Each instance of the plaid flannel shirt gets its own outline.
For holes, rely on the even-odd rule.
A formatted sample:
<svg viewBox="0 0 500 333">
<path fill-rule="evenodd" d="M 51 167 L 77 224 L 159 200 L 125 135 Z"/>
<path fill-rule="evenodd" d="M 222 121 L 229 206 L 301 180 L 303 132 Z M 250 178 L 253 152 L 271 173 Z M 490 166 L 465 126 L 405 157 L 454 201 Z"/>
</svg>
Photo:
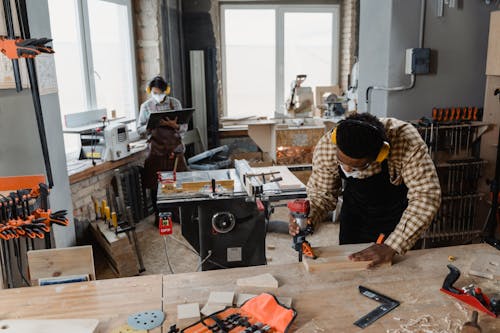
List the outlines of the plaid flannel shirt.
<svg viewBox="0 0 500 333">
<path fill-rule="evenodd" d="M 392 118 L 383 118 L 379 120 L 385 125 L 386 134 L 391 146 L 390 153 L 388 157 L 388 166 L 391 183 L 395 185 L 405 184 L 408 188 L 408 205 L 395 229 L 384 242 L 399 254 L 403 254 L 412 247 L 431 223 L 440 205 L 441 199 L 441 191 L 439 181 L 434 164 L 428 152 L 428 148 L 415 128 L 411 124 Z M 338 197 L 342 192 L 342 184 L 336 154 L 336 146 L 331 141 L 331 130 L 322 137 L 316 146 L 313 157 L 313 170 L 307 185 L 307 192 L 311 206 L 310 219 L 314 225 L 326 218 L 328 212 L 335 209 Z M 360 171 L 360 178 L 366 178 L 381 172 L 381 164 L 374 162 L 366 169 Z"/>
<path fill-rule="evenodd" d="M 177 99 L 173 97 L 167 96 L 162 103 L 158 103 L 155 99 L 151 98 L 141 104 L 139 117 L 136 122 L 138 135 L 144 135 L 147 131 L 146 127 L 150 117 L 151 113 L 173 110 L 177 110 L 182 109 L 181 102 Z M 178 133 L 182 138 L 187 131 L 188 125 L 186 124 L 180 124 L 179 127 Z M 186 150 L 184 144 L 180 144 L 175 150 L 176 153 L 182 153 Z"/>
</svg>

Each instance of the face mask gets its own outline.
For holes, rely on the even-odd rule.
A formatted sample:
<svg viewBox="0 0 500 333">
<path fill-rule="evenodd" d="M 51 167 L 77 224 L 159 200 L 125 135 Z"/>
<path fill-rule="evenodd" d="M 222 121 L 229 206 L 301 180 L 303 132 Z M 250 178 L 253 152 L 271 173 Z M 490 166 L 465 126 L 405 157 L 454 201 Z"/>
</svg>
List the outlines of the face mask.
<svg viewBox="0 0 500 333">
<path fill-rule="evenodd" d="M 151 95 L 155 100 L 158 103 L 160 103 L 165 99 L 166 95 L 164 94 L 151 94 Z"/>
<path fill-rule="evenodd" d="M 350 172 L 346 171 L 342 164 L 340 163 L 339 162 L 340 167 L 344 173 L 346 177 L 359 178 L 360 176 L 360 171 L 358 170 L 354 170 Z"/>
</svg>

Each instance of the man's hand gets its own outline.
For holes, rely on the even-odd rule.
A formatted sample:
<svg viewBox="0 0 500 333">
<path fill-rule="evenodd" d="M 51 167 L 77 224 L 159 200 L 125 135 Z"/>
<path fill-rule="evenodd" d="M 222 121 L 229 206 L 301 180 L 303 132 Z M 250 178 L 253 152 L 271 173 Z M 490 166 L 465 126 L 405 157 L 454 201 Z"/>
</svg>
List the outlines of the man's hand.
<svg viewBox="0 0 500 333">
<path fill-rule="evenodd" d="M 387 245 L 383 244 L 374 244 L 369 247 L 361 251 L 351 254 L 348 258 L 353 261 L 372 261 L 368 267 L 374 267 L 383 263 L 392 261 L 392 259 L 397 252 Z"/>
<path fill-rule="evenodd" d="M 167 119 L 161 119 L 160 122 L 160 126 L 166 126 L 176 130 L 179 129 L 179 125 L 177 123 L 177 116 L 176 118 L 172 120 L 168 117 L 165 118 Z"/>
</svg>

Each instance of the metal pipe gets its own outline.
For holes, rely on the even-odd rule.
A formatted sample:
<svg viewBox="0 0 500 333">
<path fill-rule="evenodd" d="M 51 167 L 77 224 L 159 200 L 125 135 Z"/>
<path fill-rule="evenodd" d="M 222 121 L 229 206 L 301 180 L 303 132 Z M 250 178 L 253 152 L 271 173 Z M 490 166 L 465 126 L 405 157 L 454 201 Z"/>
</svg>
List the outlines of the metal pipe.
<svg viewBox="0 0 500 333">
<path fill-rule="evenodd" d="M 365 100 L 367 105 L 366 113 L 370 113 L 370 94 L 372 90 L 390 91 L 403 91 L 412 89 L 415 86 L 416 78 L 415 74 L 410 74 L 410 81 L 409 85 L 405 85 L 394 87 L 371 86 L 367 87 L 365 96 Z M 425 23 L 426 0 L 421 0 L 420 20 L 419 37 L 419 43 L 418 48 L 422 48 L 424 43 Z"/>
</svg>

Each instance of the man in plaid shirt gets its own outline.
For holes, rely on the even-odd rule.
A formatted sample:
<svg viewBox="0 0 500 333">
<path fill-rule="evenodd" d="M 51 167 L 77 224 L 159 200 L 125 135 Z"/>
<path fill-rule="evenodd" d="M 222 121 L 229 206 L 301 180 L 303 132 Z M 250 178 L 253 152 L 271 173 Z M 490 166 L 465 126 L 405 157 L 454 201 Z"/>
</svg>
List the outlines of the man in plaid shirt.
<svg viewBox="0 0 500 333">
<path fill-rule="evenodd" d="M 316 147 L 313 158 L 313 171 L 307 185 L 307 191 L 311 209 L 308 221 L 313 227 L 326 219 L 328 212 L 335 209 L 339 195 L 343 194 L 343 204 L 340 214 L 340 226 L 339 243 L 343 244 L 375 242 L 380 234 L 386 235 L 385 241 L 380 244 L 374 244 L 359 252 L 352 254 L 349 258 L 355 261 L 372 261 L 371 267 L 391 260 L 396 253 L 402 255 L 413 246 L 430 224 L 440 205 L 441 197 L 440 185 L 434 164 L 428 153 L 428 149 L 417 130 L 411 124 L 392 118 L 378 119 L 372 115 L 365 113 L 349 116 L 334 129 L 321 138 Z M 290 223 L 290 234 L 295 235 L 298 231 L 298 227 L 292 217 Z"/>
</svg>

